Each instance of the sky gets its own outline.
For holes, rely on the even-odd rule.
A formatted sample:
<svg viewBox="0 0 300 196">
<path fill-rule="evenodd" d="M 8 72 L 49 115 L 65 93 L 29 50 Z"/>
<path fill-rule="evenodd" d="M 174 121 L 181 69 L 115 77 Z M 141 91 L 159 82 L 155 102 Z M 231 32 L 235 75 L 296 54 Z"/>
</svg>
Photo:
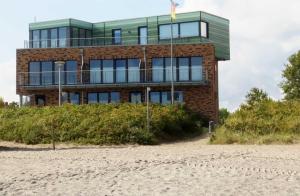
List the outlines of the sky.
<svg viewBox="0 0 300 196">
<path fill-rule="evenodd" d="M 273 99 L 282 99 L 283 95 L 278 85 L 282 80 L 281 73 L 287 61 L 288 57 L 300 49 L 300 0 L 238 0 L 176 0 L 180 5 L 177 12 L 204 11 L 220 16 L 224 17 L 230 20 L 230 29 L 231 61 L 219 62 L 219 83 L 220 107 L 225 107 L 232 111 L 238 108 L 243 101 L 246 94 L 252 87 L 258 87 L 264 89 Z M 7 101 L 18 101 L 18 97 L 15 92 L 16 62 L 16 48 L 22 48 L 24 44 L 24 40 L 28 40 L 29 35 L 28 24 L 34 21 L 34 17 L 38 21 L 52 20 L 66 18 L 74 18 L 91 22 L 97 22 L 109 20 L 141 17 L 166 14 L 170 12 L 170 0 L 91 0 L 81 1 L 67 0 L 63 1 L 59 0 L 28 0 L 24 1 L 16 0 L 5 0 L 0 3 L 0 36 L 1 40 L 0 45 L 0 96 Z"/>
</svg>

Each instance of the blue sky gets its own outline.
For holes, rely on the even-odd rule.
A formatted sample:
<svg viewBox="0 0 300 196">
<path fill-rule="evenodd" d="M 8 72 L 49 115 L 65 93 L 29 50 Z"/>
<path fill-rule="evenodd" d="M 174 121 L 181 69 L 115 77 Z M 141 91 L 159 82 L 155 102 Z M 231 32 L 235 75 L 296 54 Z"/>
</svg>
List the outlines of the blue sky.
<svg viewBox="0 0 300 196">
<path fill-rule="evenodd" d="M 219 63 L 220 87 L 220 106 L 229 108 L 231 110 L 236 109 L 244 99 L 246 92 L 252 87 L 256 86 L 265 89 L 273 98 L 278 99 L 282 98 L 282 94 L 277 84 L 281 81 L 281 72 L 288 56 L 300 49 L 300 14 L 299 10 L 300 4 L 300 0 L 242 0 L 177 0 L 181 5 L 178 12 L 198 11 L 201 10 L 228 18 L 231 22 L 231 61 Z M 39 21 L 67 18 L 75 18 L 92 22 L 96 22 L 108 20 L 168 14 L 170 9 L 168 0 L 97 0 L 75 1 L 67 0 L 63 1 L 55 0 L 29 0 L 23 1 L 17 0 L 1 1 L 0 10 L 0 22 L 1 28 L 0 35 L 1 39 L 0 50 L 0 94 L 6 101 L 19 100 L 15 93 L 15 64 L 16 48 L 22 48 L 24 41 L 28 39 L 28 24 L 34 21 L 34 17 Z"/>
</svg>

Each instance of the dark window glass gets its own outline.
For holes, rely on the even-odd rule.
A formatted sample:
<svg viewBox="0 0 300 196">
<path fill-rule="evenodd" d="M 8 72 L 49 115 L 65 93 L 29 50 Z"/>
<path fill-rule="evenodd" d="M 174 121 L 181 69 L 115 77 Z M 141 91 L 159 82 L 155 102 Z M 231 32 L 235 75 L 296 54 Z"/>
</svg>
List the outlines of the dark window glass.
<svg viewBox="0 0 300 196">
<path fill-rule="evenodd" d="M 177 103 L 183 103 L 183 92 L 179 91 L 176 91 L 174 94 L 174 102 Z"/>
<path fill-rule="evenodd" d="M 72 28 L 72 46 L 76 47 L 77 45 L 78 47 L 79 39 L 79 31 L 78 33 L 79 29 L 77 28 Z"/>
<path fill-rule="evenodd" d="M 103 83 L 113 83 L 114 81 L 114 75 L 113 60 L 103 60 Z"/>
<path fill-rule="evenodd" d="M 116 65 L 116 81 L 117 83 L 121 83 L 126 82 L 126 60 L 117 60 L 115 61 Z"/>
<path fill-rule="evenodd" d="M 111 103 L 120 103 L 120 93 L 118 92 L 111 92 Z"/>
<path fill-rule="evenodd" d="M 68 94 L 67 92 L 62 92 L 62 96 L 61 94 L 62 98 L 62 102 L 63 104 L 68 103 L 69 103 Z"/>
<path fill-rule="evenodd" d="M 80 103 L 80 94 L 78 93 L 70 93 L 69 95 L 70 99 L 70 103 L 73 104 L 79 105 Z"/>
<path fill-rule="evenodd" d="M 60 79 L 61 84 L 65 84 L 65 73 L 66 75 L 65 69 L 65 65 L 61 67 L 61 75 L 60 73 L 61 81 Z M 58 84 L 59 80 L 59 68 L 58 66 L 54 64 L 55 68 L 55 84 Z"/>
<path fill-rule="evenodd" d="M 170 24 L 166 24 L 168 25 L 160 25 L 159 28 L 159 38 L 162 39 L 170 39 L 171 37 L 171 27 L 172 25 Z M 178 29 L 179 25 L 177 24 L 173 24 L 173 38 L 178 38 L 179 36 L 179 27 Z"/>
<path fill-rule="evenodd" d="M 188 81 L 189 79 L 189 58 L 178 58 L 179 70 L 179 81 Z"/>
<path fill-rule="evenodd" d="M 57 32 L 58 34 L 57 29 L 52 29 L 50 30 L 51 38 L 51 48 L 57 48 L 58 38 L 57 40 L 58 37 Z"/>
<path fill-rule="evenodd" d="M 199 22 L 189 22 L 187 23 L 181 23 L 180 26 L 180 37 L 186 37 L 199 36 Z"/>
<path fill-rule="evenodd" d="M 86 46 L 91 46 L 92 44 L 92 32 L 90 30 L 86 30 Z"/>
<path fill-rule="evenodd" d="M 40 85 L 40 62 L 30 62 L 29 67 L 29 84 L 32 85 Z"/>
<path fill-rule="evenodd" d="M 140 82 L 140 60 L 138 59 L 128 59 L 128 82 Z"/>
<path fill-rule="evenodd" d="M 171 66 L 171 58 L 165 58 L 165 75 L 166 81 L 171 81 L 172 77 Z M 176 58 L 173 58 L 173 81 L 176 81 Z"/>
<path fill-rule="evenodd" d="M 153 58 L 152 61 L 152 78 L 153 82 L 159 82 L 163 81 L 164 67 L 164 62 L 163 58 Z"/>
<path fill-rule="evenodd" d="M 48 46 L 48 30 L 41 30 L 41 48 L 47 48 Z"/>
<path fill-rule="evenodd" d="M 105 104 L 109 102 L 109 93 L 99 93 L 99 103 L 101 103 Z"/>
<path fill-rule="evenodd" d="M 150 92 L 150 101 L 153 103 L 160 103 L 160 92 Z"/>
<path fill-rule="evenodd" d="M 98 103 L 98 93 L 88 93 L 88 103 L 91 104 Z"/>
<path fill-rule="evenodd" d="M 33 48 L 39 48 L 40 46 L 40 31 L 39 30 L 36 30 L 32 31 L 32 44 Z"/>
<path fill-rule="evenodd" d="M 117 44 L 115 45 L 120 44 L 121 44 L 122 39 L 121 38 L 121 30 L 119 29 L 115 30 L 112 31 L 113 39 L 113 44 Z"/>
<path fill-rule="evenodd" d="M 142 103 L 142 96 L 141 92 L 133 92 L 131 93 L 130 94 L 130 99 L 131 103 L 136 103 L 134 104 Z"/>
<path fill-rule="evenodd" d="M 148 28 L 146 27 L 140 27 L 139 30 L 139 44 L 144 45 L 146 45 L 148 41 L 147 42 L 148 38 Z"/>
<path fill-rule="evenodd" d="M 90 83 L 101 83 L 101 60 L 91 60 L 90 63 Z"/>
<path fill-rule="evenodd" d="M 80 46 L 85 46 L 85 40 L 86 36 L 85 33 L 85 29 L 81 29 L 79 30 L 80 40 Z"/>
<path fill-rule="evenodd" d="M 171 92 L 162 92 L 162 104 L 171 104 Z"/>
<path fill-rule="evenodd" d="M 41 70 L 42 78 L 41 76 L 42 81 L 42 85 L 51 85 L 53 82 L 53 66 L 51 61 L 47 62 L 41 62 L 41 66 L 42 72 Z"/>
<path fill-rule="evenodd" d="M 77 62 L 75 61 L 67 61 L 66 64 L 66 80 L 67 84 L 76 84 L 77 82 Z"/>
<path fill-rule="evenodd" d="M 39 95 L 37 96 L 36 97 L 36 105 L 40 107 L 45 106 L 46 102 L 45 101 L 45 96 L 43 95 Z"/>
<path fill-rule="evenodd" d="M 201 36 L 207 38 L 208 38 L 208 23 L 206 22 L 201 22 Z"/>
<path fill-rule="evenodd" d="M 192 76 L 191 80 L 194 81 L 201 81 L 203 78 L 203 74 L 202 61 L 202 57 L 192 57 L 191 60 L 191 78 Z"/>
<path fill-rule="evenodd" d="M 67 46 L 67 28 L 65 27 L 61 27 L 63 28 L 59 28 L 59 47 L 63 47 L 62 48 Z"/>
</svg>

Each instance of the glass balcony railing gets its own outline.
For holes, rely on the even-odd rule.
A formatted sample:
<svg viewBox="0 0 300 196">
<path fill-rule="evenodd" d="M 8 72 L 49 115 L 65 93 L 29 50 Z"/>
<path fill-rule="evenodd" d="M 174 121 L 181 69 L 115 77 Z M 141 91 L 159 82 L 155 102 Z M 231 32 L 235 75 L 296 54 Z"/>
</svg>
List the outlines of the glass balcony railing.
<svg viewBox="0 0 300 196">
<path fill-rule="evenodd" d="M 88 47 L 101 46 L 124 45 L 147 45 L 166 44 L 170 44 L 170 39 L 160 39 L 159 36 L 150 36 L 146 37 L 132 36 L 122 36 L 121 38 L 109 37 L 104 37 L 82 38 L 74 38 L 52 39 L 26 40 L 24 42 L 24 48 L 69 48 Z M 209 40 L 196 35 L 195 37 L 190 37 L 174 38 L 173 41 L 174 44 L 189 43 L 209 43 Z M 118 38 L 118 41 L 114 40 Z"/>
<path fill-rule="evenodd" d="M 102 86 L 111 85 L 150 84 L 148 83 L 157 84 L 164 84 L 171 83 L 172 79 L 172 73 L 170 69 L 164 68 L 140 69 L 113 69 L 102 70 L 94 70 L 72 71 L 60 71 L 61 78 L 60 83 L 65 86 L 75 86 L 98 85 Z M 55 86 L 59 84 L 59 71 L 54 71 L 52 72 L 24 72 L 18 73 L 17 78 L 17 82 L 18 86 L 39 87 Z M 173 81 L 178 84 L 183 83 L 206 83 L 208 80 L 208 72 L 201 68 L 194 70 L 186 68 L 179 68 L 173 70 Z"/>
</svg>

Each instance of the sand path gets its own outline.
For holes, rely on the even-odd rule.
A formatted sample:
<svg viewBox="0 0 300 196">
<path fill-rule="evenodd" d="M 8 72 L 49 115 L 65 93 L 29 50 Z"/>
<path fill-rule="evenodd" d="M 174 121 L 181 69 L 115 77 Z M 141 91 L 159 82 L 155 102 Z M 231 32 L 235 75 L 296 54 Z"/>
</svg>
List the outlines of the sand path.
<svg viewBox="0 0 300 196">
<path fill-rule="evenodd" d="M 95 147 L 81 148 L 66 148 L 61 145 L 57 151 L 45 149 L 45 146 L 26 147 L 22 145 L 0 142 L 0 148 L 0 195 L 131 195 L 256 195 L 300 195 L 300 145 L 288 146 L 241 146 L 237 145 L 227 146 L 215 146 L 205 145 L 204 139 L 192 141 L 154 146 Z"/>
</svg>

